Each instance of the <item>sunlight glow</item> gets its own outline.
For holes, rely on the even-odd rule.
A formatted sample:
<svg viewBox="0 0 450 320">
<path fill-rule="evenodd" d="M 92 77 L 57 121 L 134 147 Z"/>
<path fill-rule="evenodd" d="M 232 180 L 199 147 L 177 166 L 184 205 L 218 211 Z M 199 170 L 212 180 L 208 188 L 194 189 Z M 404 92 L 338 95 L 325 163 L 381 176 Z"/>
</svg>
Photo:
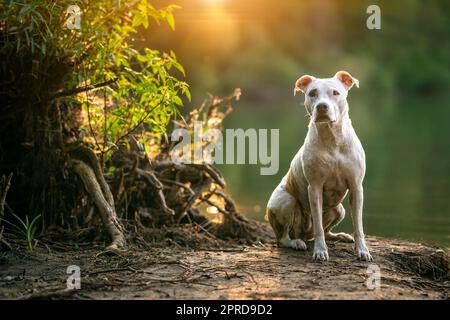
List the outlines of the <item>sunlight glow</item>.
<svg viewBox="0 0 450 320">
<path fill-rule="evenodd" d="M 213 206 L 211 206 L 207 208 L 207 212 L 210 214 L 217 214 L 219 212 L 217 207 Z"/>
<path fill-rule="evenodd" d="M 212 6 L 222 6 L 224 4 L 225 0 L 202 0 L 200 1 L 207 5 Z"/>
</svg>

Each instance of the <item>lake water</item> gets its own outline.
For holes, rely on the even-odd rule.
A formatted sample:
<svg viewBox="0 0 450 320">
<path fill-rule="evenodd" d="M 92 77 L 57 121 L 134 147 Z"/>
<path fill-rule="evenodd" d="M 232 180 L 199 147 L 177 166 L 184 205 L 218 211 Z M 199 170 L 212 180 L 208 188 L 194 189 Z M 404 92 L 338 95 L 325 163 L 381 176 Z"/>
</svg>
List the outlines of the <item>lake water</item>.
<svg viewBox="0 0 450 320">
<path fill-rule="evenodd" d="M 367 170 L 364 182 L 365 199 L 364 208 L 364 224 L 366 234 L 436 243 L 448 247 L 450 242 L 450 98 L 446 97 L 439 98 L 401 97 L 387 98 L 380 100 L 379 96 L 372 97 L 367 93 L 360 92 L 349 98 L 352 123 L 364 147 L 366 154 Z M 288 99 L 274 106 L 262 106 L 245 100 L 245 93 L 242 101 L 235 104 L 235 110 L 225 122 L 225 128 L 280 128 L 280 168 L 278 174 L 271 176 L 261 176 L 259 165 L 219 165 L 228 183 L 227 189 L 235 199 L 241 212 L 252 218 L 263 220 L 265 207 L 271 193 L 288 169 L 291 159 L 303 143 L 309 121 L 302 103 L 303 97 Z M 351 219 L 347 197 L 345 204 L 347 211 L 346 218 L 335 230 L 351 232 Z"/>
</svg>

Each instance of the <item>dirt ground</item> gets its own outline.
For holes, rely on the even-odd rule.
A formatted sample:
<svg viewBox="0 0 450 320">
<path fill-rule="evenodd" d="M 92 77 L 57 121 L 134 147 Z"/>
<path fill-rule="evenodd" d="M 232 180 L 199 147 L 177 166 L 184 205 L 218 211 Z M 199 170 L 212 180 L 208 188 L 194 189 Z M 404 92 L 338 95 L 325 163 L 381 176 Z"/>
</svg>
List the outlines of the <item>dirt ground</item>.
<svg viewBox="0 0 450 320">
<path fill-rule="evenodd" d="M 355 257 L 351 244 L 335 243 L 329 244 L 330 262 L 312 262 L 312 243 L 308 243 L 308 251 L 304 252 L 277 248 L 274 243 L 254 245 L 234 245 L 194 248 L 177 244 L 149 246 L 145 249 L 132 249 L 119 253 L 103 251 L 104 246 L 88 244 L 41 244 L 32 252 L 12 249 L 0 255 L 0 299 L 450 299 L 450 273 L 448 255 L 444 250 L 432 246 L 373 237 L 368 237 L 368 245 L 381 272 L 380 287 L 370 291 L 366 284 L 371 274 L 367 272 L 370 263 L 358 261 Z M 66 271 L 69 265 L 79 265 L 81 272 L 81 290 L 68 290 L 66 284 L 68 275 Z"/>
</svg>

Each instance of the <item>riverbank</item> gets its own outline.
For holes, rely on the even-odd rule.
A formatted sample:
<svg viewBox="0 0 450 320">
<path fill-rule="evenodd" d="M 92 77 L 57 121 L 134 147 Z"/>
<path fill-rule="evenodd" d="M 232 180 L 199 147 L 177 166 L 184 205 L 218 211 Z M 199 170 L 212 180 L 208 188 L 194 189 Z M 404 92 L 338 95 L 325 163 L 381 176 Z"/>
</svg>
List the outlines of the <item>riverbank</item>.
<svg viewBox="0 0 450 320">
<path fill-rule="evenodd" d="M 372 237 L 367 238 L 368 245 L 375 260 L 373 264 L 356 260 L 351 244 L 335 243 L 329 244 L 330 262 L 322 263 L 312 261 L 312 243 L 308 243 L 308 250 L 303 252 L 277 248 L 274 243 L 270 243 L 250 246 L 246 245 L 192 246 L 175 243 L 169 246 L 158 244 L 146 249 L 131 249 L 122 253 L 104 252 L 102 245 L 80 244 L 76 245 L 62 244 L 40 246 L 33 252 L 11 250 L 2 254 L 0 264 L 0 299 L 7 299 L 450 299 L 450 274 L 448 253 L 443 249 L 429 245 Z M 81 274 L 81 290 L 67 290 L 68 265 L 79 265 Z M 380 272 L 379 283 L 377 288 L 376 273 L 378 267 Z"/>
</svg>

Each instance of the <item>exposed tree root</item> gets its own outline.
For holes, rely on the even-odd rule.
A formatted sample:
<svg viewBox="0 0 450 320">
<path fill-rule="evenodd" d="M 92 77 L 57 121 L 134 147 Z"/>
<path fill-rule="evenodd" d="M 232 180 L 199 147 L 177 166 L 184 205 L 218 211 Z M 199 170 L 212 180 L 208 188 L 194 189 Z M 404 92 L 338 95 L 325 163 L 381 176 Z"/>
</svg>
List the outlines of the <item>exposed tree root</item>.
<svg viewBox="0 0 450 320">
<path fill-rule="evenodd" d="M 70 160 L 69 165 L 80 178 L 83 182 L 86 191 L 98 209 L 102 219 L 103 223 L 111 238 L 111 243 L 108 247 L 108 249 L 115 250 L 123 248 L 125 245 L 125 239 L 122 225 L 118 219 L 117 216 L 112 195 L 107 185 L 102 188 L 101 183 L 91 167 L 82 161 L 78 160 Z"/>
<path fill-rule="evenodd" d="M 409 270 L 421 277 L 444 281 L 445 280 L 450 279 L 450 260 L 448 254 L 441 249 L 435 250 L 428 250 L 420 253 L 408 251 L 398 252 L 393 252 L 392 254 L 398 266 L 406 270 Z"/>
<path fill-rule="evenodd" d="M 8 242 L 4 239 L 3 238 L 3 232 L 2 221 L 4 214 L 4 208 L 6 200 L 6 196 L 11 185 L 11 181 L 13 174 L 11 173 L 7 176 L 3 175 L 0 179 L 0 253 L 3 249 L 3 247 L 7 247 L 9 249 L 11 248 Z"/>
<path fill-rule="evenodd" d="M 245 239 L 249 243 L 270 241 L 273 236 L 272 232 L 268 226 L 264 224 L 249 220 L 243 215 L 239 214 L 232 199 L 219 190 L 215 190 L 213 193 L 225 201 L 224 209 L 219 209 L 224 216 L 224 222 L 215 226 L 215 232 L 220 238 L 237 239 Z"/>
<path fill-rule="evenodd" d="M 0 219 L 4 217 L 4 207 L 6 199 L 6 196 L 11 185 L 11 181 L 13 174 L 14 173 L 11 173 L 7 176 L 3 175 L 0 179 Z M 1 220 L 0 220 L 0 224 L 1 224 Z"/>
<path fill-rule="evenodd" d="M 159 153 L 149 155 L 138 148 L 135 142 L 140 133 L 138 129 L 126 136 L 130 147 L 116 149 L 103 165 L 107 168 L 112 168 L 106 177 L 103 169 L 94 151 L 79 139 L 83 136 L 75 128 L 67 126 L 77 120 L 76 108 L 65 109 L 65 105 L 56 103 L 54 108 L 50 108 L 40 116 L 47 125 L 45 133 L 38 137 L 28 134 L 29 146 L 33 151 L 38 139 L 46 152 L 33 159 L 32 173 L 38 177 L 33 180 L 33 186 L 42 191 L 30 198 L 44 204 L 47 210 L 43 211 L 43 230 L 52 230 L 61 235 L 61 230 L 66 229 L 66 234 L 89 241 L 95 239 L 91 232 L 97 230 L 100 222 L 111 239 L 110 249 L 119 249 L 126 245 L 124 222 L 131 236 L 141 234 L 176 235 L 180 239 L 192 232 L 200 233 L 213 244 L 225 240 L 230 240 L 247 243 L 270 240 L 272 235 L 263 225 L 245 218 L 237 210 L 232 200 L 223 192 L 226 182 L 219 170 L 205 158 L 203 163 L 180 163 L 172 161 L 171 152 L 175 146 L 174 142 L 162 139 L 156 141 L 156 145 L 160 146 Z M 224 98 L 209 96 L 201 106 L 190 113 L 182 123 L 175 122 L 175 128 L 193 129 L 194 124 L 201 120 L 203 128 L 222 130 L 221 122 L 232 111 L 231 102 L 239 99 L 240 92 L 237 88 L 231 95 Z M 0 218 L 3 213 L 3 206 L 10 179 L 3 176 L 0 185 Z M 213 217 L 207 214 L 207 207 L 216 207 L 219 212 L 216 217 L 223 216 L 222 221 L 214 221 Z M 77 187 L 77 177 L 83 182 L 84 191 Z M 155 232 L 155 230 L 173 230 L 169 232 Z M 204 141 L 204 146 L 215 141 Z M 184 232 L 175 232 L 175 228 L 179 228 Z M 43 171 L 39 173 L 39 166 L 43 166 Z M 96 218 L 95 212 L 99 212 L 99 219 Z M 16 192 L 16 202 L 20 202 Z"/>
<path fill-rule="evenodd" d="M 136 150 L 127 151 L 119 150 L 112 157 L 114 166 L 122 169 L 115 177 L 115 182 L 117 198 L 117 210 L 121 215 L 136 223 L 136 231 L 148 235 L 162 234 L 157 229 L 178 226 L 182 228 L 184 224 L 191 225 L 196 232 L 203 233 L 212 243 L 224 240 L 230 240 L 245 243 L 265 242 L 272 240 L 272 234 L 268 227 L 260 223 L 247 219 L 238 212 L 234 203 L 221 189 L 225 188 L 226 182 L 219 170 L 206 161 L 201 163 L 184 163 L 174 162 L 170 156 L 175 145 L 169 141 L 166 147 L 161 141 L 163 147 L 160 153 L 151 161 Z M 177 123 L 178 128 L 192 129 L 195 122 L 201 121 L 203 126 L 220 130 L 223 119 L 232 110 L 230 103 L 233 99 L 238 99 L 241 92 L 237 89 L 234 93 L 222 99 L 210 96 L 199 108 L 192 111 L 183 123 Z M 205 207 L 214 207 L 219 211 L 216 217 L 223 216 L 220 221 L 216 221 L 206 214 Z M 207 140 L 206 144 L 213 142 Z"/>
<path fill-rule="evenodd" d="M 137 174 L 144 179 L 147 184 L 154 190 L 156 196 L 155 200 L 160 210 L 165 214 L 170 216 L 174 216 L 175 214 L 174 210 L 169 208 L 166 203 L 166 201 L 163 192 L 164 185 L 160 182 L 153 172 L 149 171 L 141 170 L 143 169 L 136 168 Z"/>
</svg>

